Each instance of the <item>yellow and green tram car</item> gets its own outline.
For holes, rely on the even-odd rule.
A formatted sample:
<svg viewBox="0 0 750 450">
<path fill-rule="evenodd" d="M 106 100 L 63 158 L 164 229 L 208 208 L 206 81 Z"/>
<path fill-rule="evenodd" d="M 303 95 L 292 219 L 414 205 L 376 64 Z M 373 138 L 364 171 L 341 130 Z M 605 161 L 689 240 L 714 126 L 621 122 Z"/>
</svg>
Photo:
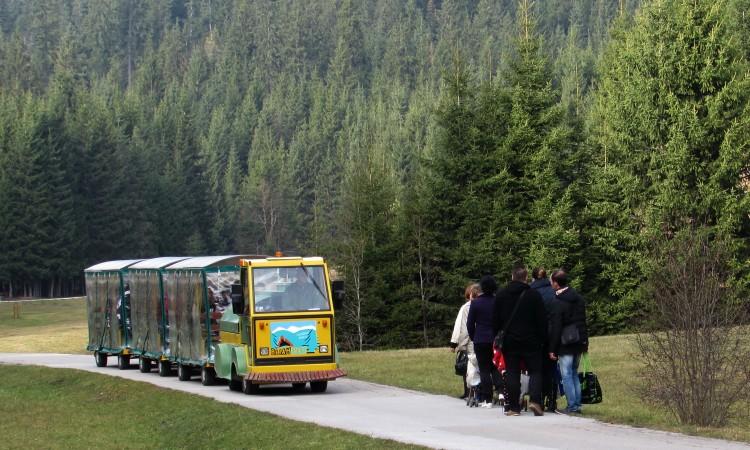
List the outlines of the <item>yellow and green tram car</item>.
<svg viewBox="0 0 750 450">
<path fill-rule="evenodd" d="M 230 388 L 250 394 L 255 393 L 262 384 L 291 383 L 296 390 L 304 390 L 307 382 L 314 393 L 326 391 L 328 381 L 347 374 L 339 367 L 335 336 L 335 304 L 341 297 L 342 289 L 333 289 L 327 265 L 321 257 L 268 257 L 270 258 L 242 259 L 241 264 L 240 283 L 234 286 L 233 309 L 225 312 L 220 321 L 220 343 L 216 346 L 215 367 L 217 377 L 228 380 Z"/>
<path fill-rule="evenodd" d="M 86 269 L 89 340 L 88 350 L 93 351 L 98 366 L 105 366 L 109 355 L 117 355 L 120 369 L 129 368 L 131 356 L 138 357 L 140 371 L 149 372 L 155 362 L 160 376 L 169 376 L 176 366 L 179 379 L 186 382 L 198 370 L 204 385 L 213 384 L 217 378 L 228 380 L 229 388 L 250 394 L 258 391 L 261 385 L 287 383 L 302 392 L 308 382 L 313 393 L 326 391 L 328 381 L 347 375 L 339 366 L 335 335 L 335 309 L 343 297 L 342 283 L 331 280 L 327 264 L 321 257 L 276 257 L 231 255 L 195 257 L 163 257 L 144 260 L 126 260 L 105 262 Z"/>
</svg>

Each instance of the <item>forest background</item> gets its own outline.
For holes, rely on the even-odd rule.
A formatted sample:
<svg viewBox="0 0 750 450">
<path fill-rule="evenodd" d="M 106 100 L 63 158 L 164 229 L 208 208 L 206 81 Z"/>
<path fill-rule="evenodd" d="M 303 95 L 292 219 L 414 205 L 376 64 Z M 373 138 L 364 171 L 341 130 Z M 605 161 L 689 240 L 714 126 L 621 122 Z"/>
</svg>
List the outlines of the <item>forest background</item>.
<svg viewBox="0 0 750 450">
<path fill-rule="evenodd" d="M 728 285 L 738 298 L 746 298 L 748 282 L 750 119 L 748 73 L 750 22 L 747 0 L 570 0 L 548 1 L 485 0 L 257 1 L 175 0 L 0 0 L 0 293 L 4 296 L 56 296 L 82 293 L 82 268 L 104 260 L 175 255 L 284 253 L 325 256 L 347 282 L 347 301 L 340 321 L 340 345 L 350 349 L 445 345 L 466 283 L 490 272 L 505 281 L 514 263 L 567 269 L 588 302 L 589 325 L 595 334 L 637 330 L 646 318 L 648 294 L 642 287 L 660 258 L 652 249 L 690 229 L 729 243 L 732 275 Z"/>
</svg>

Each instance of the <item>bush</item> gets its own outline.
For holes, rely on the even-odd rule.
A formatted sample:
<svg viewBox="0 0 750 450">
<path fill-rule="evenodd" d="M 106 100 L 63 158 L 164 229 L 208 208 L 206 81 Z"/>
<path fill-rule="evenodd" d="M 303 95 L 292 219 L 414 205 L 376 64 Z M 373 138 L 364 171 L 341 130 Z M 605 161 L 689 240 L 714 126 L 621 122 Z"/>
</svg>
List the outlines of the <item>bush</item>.
<svg viewBox="0 0 750 450">
<path fill-rule="evenodd" d="M 722 426 L 737 412 L 736 406 L 750 399 L 750 346 L 745 309 L 728 286 L 732 275 L 729 266 L 731 251 L 726 242 L 719 240 L 712 241 L 710 235 L 703 231 L 688 230 L 678 234 L 674 239 L 656 246 L 656 264 L 645 287 L 651 295 L 649 310 L 652 327 L 651 331 L 637 336 L 637 346 L 645 364 L 642 374 L 646 381 L 641 392 L 645 400 L 657 402 L 671 411 L 682 423 L 703 426 Z"/>
</svg>

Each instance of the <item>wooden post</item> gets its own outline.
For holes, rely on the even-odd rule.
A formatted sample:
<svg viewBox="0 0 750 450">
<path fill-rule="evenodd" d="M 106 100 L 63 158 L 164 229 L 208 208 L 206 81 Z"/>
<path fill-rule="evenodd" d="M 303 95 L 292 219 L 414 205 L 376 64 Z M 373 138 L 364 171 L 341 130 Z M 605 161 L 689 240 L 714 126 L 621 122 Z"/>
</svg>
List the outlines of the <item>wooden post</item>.
<svg viewBox="0 0 750 450">
<path fill-rule="evenodd" d="M 18 302 L 14 302 L 13 305 L 13 319 L 20 319 L 20 303 Z"/>
</svg>

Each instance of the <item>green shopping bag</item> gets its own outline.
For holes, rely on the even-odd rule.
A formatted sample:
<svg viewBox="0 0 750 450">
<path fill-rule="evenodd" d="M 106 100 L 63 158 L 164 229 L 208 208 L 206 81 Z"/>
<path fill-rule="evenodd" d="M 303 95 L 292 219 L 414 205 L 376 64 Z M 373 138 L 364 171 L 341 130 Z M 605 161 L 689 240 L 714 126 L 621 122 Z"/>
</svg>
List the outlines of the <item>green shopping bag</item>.
<svg viewBox="0 0 750 450">
<path fill-rule="evenodd" d="M 591 369 L 591 365 L 588 354 L 587 352 L 582 355 L 582 362 L 581 366 L 582 370 L 578 375 L 581 385 L 581 404 L 592 404 L 601 403 L 603 400 L 603 393 L 597 376 Z"/>
</svg>

